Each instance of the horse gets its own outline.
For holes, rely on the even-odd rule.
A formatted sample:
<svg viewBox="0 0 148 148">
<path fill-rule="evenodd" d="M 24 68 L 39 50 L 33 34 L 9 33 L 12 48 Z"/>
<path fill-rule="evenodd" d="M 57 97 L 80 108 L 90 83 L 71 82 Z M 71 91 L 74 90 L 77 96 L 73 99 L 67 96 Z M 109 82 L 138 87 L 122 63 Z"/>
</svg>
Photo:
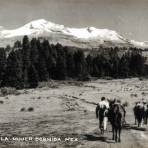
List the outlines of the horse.
<svg viewBox="0 0 148 148">
<path fill-rule="evenodd" d="M 144 113 L 143 117 L 144 123 L 145 124 L 147 125 L 148 113 L 148 104 L 144 104 Z"/>
<path fill-rule="evenodd" d="M 146 116 L 146 112 L 148 111 L 145 111 L 144 106 L 142 104 L 138 103 L 137 102 L 133 109 L 135 118 L 135 125 L 136 125 L 138 121 L 138 126 L 139 128 L 142 124 L 142 120 L 144 119 L 145 121 Z"/>
<path fill-rule="evenodd" d="M 107 120 L 108 122 L 107 118 L 107 114 L 108 110 L 106 106 L 105 105 L 101 105 L 100 107 L 99 103 L 96 108 L 96 118 L 100 119 L 99 120 L 99 127 L 102 135 L 103 134 L 104 134 L 105 129 L 106 131 L 107 125 Z"/>
<path fill-rule="evenodd" d="M 125 121 L 125 110 L 123 106 L 124 105 L 122 105 L 119 103 L 115 103 L 115 101 L 114 101 L 110 103 L 110 108 L 108 114 L 108 118 L 112 126 L 112 139 L 116 141 L 114 142 L 121 142 L 121 138 L 120 137 L 122 128 Z"/>
</svg>

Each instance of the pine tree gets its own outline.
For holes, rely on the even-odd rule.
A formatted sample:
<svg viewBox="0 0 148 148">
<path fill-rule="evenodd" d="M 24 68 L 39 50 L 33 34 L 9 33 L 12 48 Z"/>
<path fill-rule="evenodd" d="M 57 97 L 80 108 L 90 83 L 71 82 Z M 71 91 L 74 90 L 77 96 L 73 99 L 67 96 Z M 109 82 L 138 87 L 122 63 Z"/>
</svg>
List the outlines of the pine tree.
<svg viewBox="0 0 148 148">
<path fill-rule="evenodd" d="M 14 50 L 18 50 L 22 48 L 22 46 L 21 42 L 17 40 L 14 44 L 13 48 Z"/>
<path fill-rule="evenodd" d="M 37 68 L 38 73 L 39 81 L 47 81 L 49 79 L 49 75 L 47 70 L 46 63 L 45 59 L 43 57 L 39 57 L 39 60 Z"/>
<path fill-rule="evenodd" d="M 119 62 L 119 76 L 125 78 L 127 78 L 129 75 L 129 67 L 128 54 L 127 56 L 126 54 L 122 56 Z"/>
<path fill-rule="evenodd" d="M 47 58 L 48 60 L 50 53 L 51 55 L 50 46 L 48 40 L 44 40 L 42 44 L 44 57 L 47 62 Z"/>
<path fill-rule="evenodd" d="M 10 46 L 11 45 L 7 45 L 5 49 L 6 55 L 8 55 L 8 52 L 9 54 L 12 49 Z"/>
<path fill-rule="evenodd" d="M 57 55 L 56 62 L 56 66 L 54 72 L 54 79 L 62 80 L 66 79 L 67 75 L 67 71 L 66 58 L 65 52 L 62 45 L 58 43 L 57 43 L 55 47 L 56 49 Z"/>
<path fill-rule="evenodd" d="M 112 71 L 111 76 L 115 78 L 118 77 L 119 73 L 119 68 L 118 70 L 119 66 L 119 62 L 120 60 L 118 56 L 119 55 L 114 55 L 116 56 L 111 57 L 110 61 L 112 66 L 111 67 Z"/>
<path fill-rule="evenodd" d="M 76 51 L 74 55 L 75 67 L 75 75 L 78 77 L 82 77 L 86 75 L 87 73 L 86 68 L 87 70 L 86 66 L 86 62 L 84 54 L 85 53 L 81 50 L 77 50 L 79 51 Z"/>
<path fill-rule="evenodd" d="M 94 66 L 93 65 L 94 69 L 93 67 L 94 71 L 93 69 L 94 72 L 93 72 L 96 77 L 103 77 L 105 73 L 104 70 L 105 59 L 102 55 L 102 54 L 98 55 L 94 58 L 93 64 Z"/>
<path fill-rule="evenodd" d="M 39 82 L 37 70 L 35 69 L 34 65 L 31 65 L 28 70 L 28 77 L 29 87 L 32 88 L 36 88 L 38 86 L 38 82 Z"/>
<path fill-rule="evenodd" d="M 23 84 L 22 75 L 23 75 L 22 68 L 22 64 L 20 59 L 21 59 L 20 55 L 20 51 L 11 51 L 11 52 L 8 57 L 7 62 L 7 64 L 4 77 L 2 84 L 4 86 L 9 86 L 19 88 L 23 88 Z"/>
<path fill-rule="evenodd" d="M 0 48 L 0 87 L 2 82 L 2 81 L 4 77 L 5 70 L 6 66 L 6 53 L 4 48 Z"/>
<path fill-rule="evenodd" d="M 75 64 L 74 57 L 73 53 L 69 52 L 66 57 L 68 58 L 66 58 L 67 60 L 66 59 L 67 63 L 66 66 L 67 64 L 67 75 L 72 78 L 75 77 Z"/>
<path fill-rule="evenodd" d="M 57 59 L 56 67 L 55 72 L 55 79 L 61 80 L 65 80 L 67 75 L 66 67 L 66 63 L 65 58 L 66 57 L 62 56 L 59 55 Z"/>
<path fill-rule="evenodd" d="M 144 67 L 145 62 L 145 58 L 138 52 L 136 50 L 132 50 L 132 53 L 131 54 L 129 66 L 131 70 L 132 75 L 135 76 L 143 75 L 144 73 L 144 69 L 145 65 Z"/>
<path fill-rule="evenodd" d="M 23 56 L 23 75 L 24 87 L 28 87 L 28 69 L 30 66 L 30 43 L 28 37 L 29 36 L 24 36 L 23 41 L 23 54 L 22 52 Z"/>
<path fill-rule="evenodd" d="M 31 41 L 30 55 L 30 60 L 31 64 L 36 65 L 38 64 L 39 56 L 37 45 L 37 41 L 34 37 Z"/>
<path fill-rule="evenodd" d="M 97 77 L 99 74 L 99 70 L 97 64 L 97 57 L 93 57 L 92 63 L 92 67 L 93 71 L 92 72 L 92 76 Z"/>
<path fill-rule="evenodd" d="M 49 79 L 54 78 L 54 74 L 56 66 L 56 60 L 52 54 L 50 54 L 46 62 L 47 72 L 48 70 L 48 77 L 51 78 Z"/>
<path fill-rule="evenodd" d="M 37 72 L 38 70 L 39 81 L 47 81 L 49 78 L 49 76 L 47 68 L 47 62 L 45 58 L 45 55 L 42 43 L 38 40 L 37 41 L 36 45 L 37 45 L 39 57 L 38 55 L 38 65 L 36 67 Z"/>
<path fill-rule="evenodd" d="M 92 75 L 93 71 L 93 57 L 89 54 L 86 58 L 87 66 L 87 70 L 90 75 Z"/>
</svg>

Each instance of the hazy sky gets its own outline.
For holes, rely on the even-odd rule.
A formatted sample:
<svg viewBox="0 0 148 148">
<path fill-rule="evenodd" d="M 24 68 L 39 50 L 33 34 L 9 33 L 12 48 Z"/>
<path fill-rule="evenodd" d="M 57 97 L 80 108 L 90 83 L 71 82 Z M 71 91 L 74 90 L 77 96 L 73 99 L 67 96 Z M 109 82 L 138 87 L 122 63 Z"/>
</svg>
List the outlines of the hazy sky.
<svg viewBox="0 0 148 148">
<path fill-rule="evenodd" d="M 139 40 L 139 41 L 148 40 L 148 0 L 0 0 L 0 26 L 4 26 L 6 28 L 11 29 L 22 26 L 30 21 L 43 18 L 47 20 L 60 24 L 71 27 L 79 27 L 94 26 L 98 28 L 107 28 L 112 29 L 117 31 L 123 35 L 129 38 Z"/>
</svg>

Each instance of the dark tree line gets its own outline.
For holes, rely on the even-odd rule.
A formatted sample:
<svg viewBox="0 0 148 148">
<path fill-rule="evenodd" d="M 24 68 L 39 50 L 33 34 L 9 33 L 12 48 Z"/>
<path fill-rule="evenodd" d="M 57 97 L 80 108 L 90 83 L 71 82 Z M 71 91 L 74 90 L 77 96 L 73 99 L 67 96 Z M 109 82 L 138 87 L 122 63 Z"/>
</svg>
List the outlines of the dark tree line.
<svg viewBox="0 0 148 148">
<path fill-rule="evenodd" d="M 45 38 L 42 42 L 38 39 L 34 38 L 29 41 L 28 37 L 24 36 L 22 43 L 19 41 L 15 42 L 13 47 L 8 46 L 6 49 L 0 47 L 0 85 L 1 87 L 5 86 L 9 86 L 19 88 L 33 88 L 38 86 L 38 82 L 47 81 L 50 79 L 61 80 L 69 79 L 70 78 L 80 80 L 86 80 L 91 77 L 97 77 L 99 78 L 104 77 L 123 78 L 139 76 L 148 76 L 148 67 L 145 63 L 146 59 L 142 55 L 140 50 L 132 48 L 129 49 L 121 55 L 119 53 L 120 49 L 114 48 L 103 49 L 102 52 L 88 53 L 90 54 L 85 55 L 84 51 L 77 48 L 67 47 L 63 46 L 59 43 L 55 45 L 51 44 Z M 7 53 L 9 47 L 10 52 L 9 54 L 5 54 Z"/>
</svg>

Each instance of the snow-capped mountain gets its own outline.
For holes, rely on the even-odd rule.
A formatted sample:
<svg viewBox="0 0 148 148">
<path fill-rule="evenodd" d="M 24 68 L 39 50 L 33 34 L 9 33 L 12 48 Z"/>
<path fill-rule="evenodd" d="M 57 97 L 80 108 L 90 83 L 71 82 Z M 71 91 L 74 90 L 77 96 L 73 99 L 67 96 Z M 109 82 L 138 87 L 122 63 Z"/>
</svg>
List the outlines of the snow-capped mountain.
<svg viewBox="0 0 148 148">
<path fill-rule="evenodd" d="M 0 40 L 2 45 L 10 44 L 16 40 L 21 38 L 25 35 L 27 35 L 30 37 L 44 37 L 48 38 L 50 42 L 55 43 L 59 42 L 60 43 L 64 45 L 71 46 L 75 46 L 85 48 L 96 48 L 100 46 L 105 46 L 109 47 L 116 46 L 126 47 L 133 46 L 144 48 L 148 47 L 148 45 L 144 42 L 137 42 L 133 40 L 129 40 L 125 38 L 119 34 L 115 31 L 106 29 L 98 29 L 94 27 L 78 28 L 72 28 L 66 27 L 63 25 L 54 24 L 54 23 L 41 19 L 39 20 L 33 21 L 17 29 L 11 30 L 7 30 L 2 27 L 0 27 Z"/>
</svg>

